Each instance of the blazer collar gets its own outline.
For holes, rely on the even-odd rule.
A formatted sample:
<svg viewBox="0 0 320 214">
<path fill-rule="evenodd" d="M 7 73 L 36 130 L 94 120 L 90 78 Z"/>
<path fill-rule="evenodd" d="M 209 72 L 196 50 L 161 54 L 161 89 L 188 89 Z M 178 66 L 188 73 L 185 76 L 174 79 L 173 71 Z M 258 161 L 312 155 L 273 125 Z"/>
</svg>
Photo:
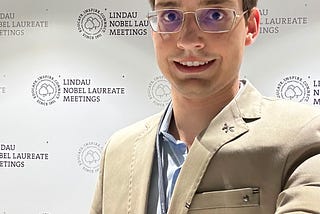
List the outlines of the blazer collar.
<svg viewBox="0 0 320 214">
<path fill-rule="evenodd" d="M 262 95 L 247 81 L 245 81 L 244 88 L 241 94 L 230 102 L 211 122 L 208 128 L 201 133 L 194 141 L 186 160 L 182 168 L 176 184 L 169 209 L 169 214 L 183 213 L 187 213 L 194 195 L 199 185 L 209 163 L 218 150 L 226 144 L 233 142 L 234 139 L 246 133 L 249 129 L 246 122 L 258 119 L 261 117 L 261 105 Z"/>
<path fill-rule="evenodd" d="M 237 105 L 240 116 L 244 119 L 259 119 L 261 116 L 261 110 L 262 100 L 263 98 L 259 91 L 247 80 L 241 80 L 244 84 L 244 90 L 233 102 Z"/>
</svg>

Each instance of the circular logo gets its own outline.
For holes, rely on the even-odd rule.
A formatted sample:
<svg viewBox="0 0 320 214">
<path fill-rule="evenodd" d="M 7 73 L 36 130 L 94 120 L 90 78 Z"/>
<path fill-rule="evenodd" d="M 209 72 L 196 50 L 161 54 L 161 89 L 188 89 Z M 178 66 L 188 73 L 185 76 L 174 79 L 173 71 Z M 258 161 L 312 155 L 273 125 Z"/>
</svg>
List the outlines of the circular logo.
<svg viewBox="0 0 320 214">
<path fill-rule="evenodd" d="M 105 15 L 97 9 L 91 8 L 87 9 L 80 14 L 78 18 L 77 24 L 78 30 L 82 35 L 84 37 L 88 39 L 97 39 L 103 36 L 101 35 L 106 32 L 107 22 Z"/>
<path fill-rule="evenodd" d="M 40 104 L 46 106 L 50 105 L 56 102 L 57 99 L 59 99 L 61 91 L 60 85 L 58 81 L 56 80 L 51 76 L 47 75 L 44 75 L 39 77 L 34 81 L 32 85 L 32 97 Z"/>
<path fill-rule="evenodd" d="M 99 144 L 94 142 L 90 142 L 85 144 L 78 150 L 78 163 L 79 165 L 84 171 L 92 173 L 95 173 L 99 171 L 99 166 L 101 158 L 101 153 L 103 149 L 103 147 Z"/>
<path fill-rule="evenodd" d="M 288 76 L 278 83 L 276 91 L 276 97 L 291 100 L 299 102 L 308 102 L 308 101 L 310 97 L 310 88 L 307 82 L 300 77 L 296 76 Z"/>
<path fill-rule="evenodd" d="M 169 102 L 171 98 L 170 87 L 169 82 L 162 76 L 160 76 L 155 78 L 149 83 L 148 90 L 148 96 L 151 101 L 155 104 L 159 106 L 166 106 Z"/>
</svg>

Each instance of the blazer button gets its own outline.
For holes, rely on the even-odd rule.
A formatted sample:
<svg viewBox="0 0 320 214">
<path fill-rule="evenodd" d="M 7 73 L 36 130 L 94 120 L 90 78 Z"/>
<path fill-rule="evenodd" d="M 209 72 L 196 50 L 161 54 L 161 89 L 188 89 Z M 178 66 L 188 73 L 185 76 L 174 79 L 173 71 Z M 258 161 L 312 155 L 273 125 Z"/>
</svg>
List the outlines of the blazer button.
<svg viewBox="0 0 320 214">
<path fill-rule="evenodd" d="M 244 195 L 246 196 L 243 196 L 243 202 L 247 203 L 248 202 L 250 201 L 250 197 L 248 195 Z"/>
</svg>

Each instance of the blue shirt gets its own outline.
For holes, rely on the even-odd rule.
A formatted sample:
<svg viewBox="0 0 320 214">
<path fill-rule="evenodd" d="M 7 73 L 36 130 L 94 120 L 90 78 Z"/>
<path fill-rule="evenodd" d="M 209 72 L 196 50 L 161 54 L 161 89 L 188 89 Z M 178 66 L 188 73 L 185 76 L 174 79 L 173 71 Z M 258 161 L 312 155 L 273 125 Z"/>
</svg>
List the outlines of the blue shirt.
<svg viewBox="0 0 320 214">
<path fill-rule="evenodd" d="M 166 209 L 168 209 L 172 195 L 175 184 L 182 166 L 186 158 L 187 154 L 187 147 L 185 143 L 179 140 L 176 140 L 168 131 L 173 113 L 171 104 L 169 104 L 163 120 L 160 126 L 158 137 L 162 155 L 161 159 L 163 170 L 162 168 L 163 175 L 164 189 L 166 197 Z M 151 180 L 148 204 L 148 214 L 161 214 L 160 202 L 158 182 L 159 177 L 158 173 L 157 154 L 154 158 Z"/>
</svg>

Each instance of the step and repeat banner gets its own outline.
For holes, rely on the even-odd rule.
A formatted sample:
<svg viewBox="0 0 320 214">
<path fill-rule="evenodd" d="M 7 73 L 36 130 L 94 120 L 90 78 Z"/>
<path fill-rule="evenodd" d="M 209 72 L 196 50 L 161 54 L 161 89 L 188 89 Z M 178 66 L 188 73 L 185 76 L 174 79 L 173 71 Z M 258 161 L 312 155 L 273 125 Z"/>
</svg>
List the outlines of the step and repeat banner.
<svg viewBox="0 0 320 214">
<path fill-rule="evenodd" d="M 145 18 L 149 9 L 148 0 L 131 1 L 127 0 L 62 1 L 36 0 L 0 0 L 0 179 L 0 214 L 88 214 L 99 168 L 100 154 L 107 140 L 114 131 L 161 110 L 170 99 L 168 82 L 163 78 L 156 64 L 148 23 Z M 255 44 L 247 48 L 243 65 L 241 69 L 241 77 L 249 79 L 263 94 L 320 106 L 320 29 L 319 0 L 292 1 L 260 0 L 259 5 L 261 16 L 261 33 Z"/>
</svg>

